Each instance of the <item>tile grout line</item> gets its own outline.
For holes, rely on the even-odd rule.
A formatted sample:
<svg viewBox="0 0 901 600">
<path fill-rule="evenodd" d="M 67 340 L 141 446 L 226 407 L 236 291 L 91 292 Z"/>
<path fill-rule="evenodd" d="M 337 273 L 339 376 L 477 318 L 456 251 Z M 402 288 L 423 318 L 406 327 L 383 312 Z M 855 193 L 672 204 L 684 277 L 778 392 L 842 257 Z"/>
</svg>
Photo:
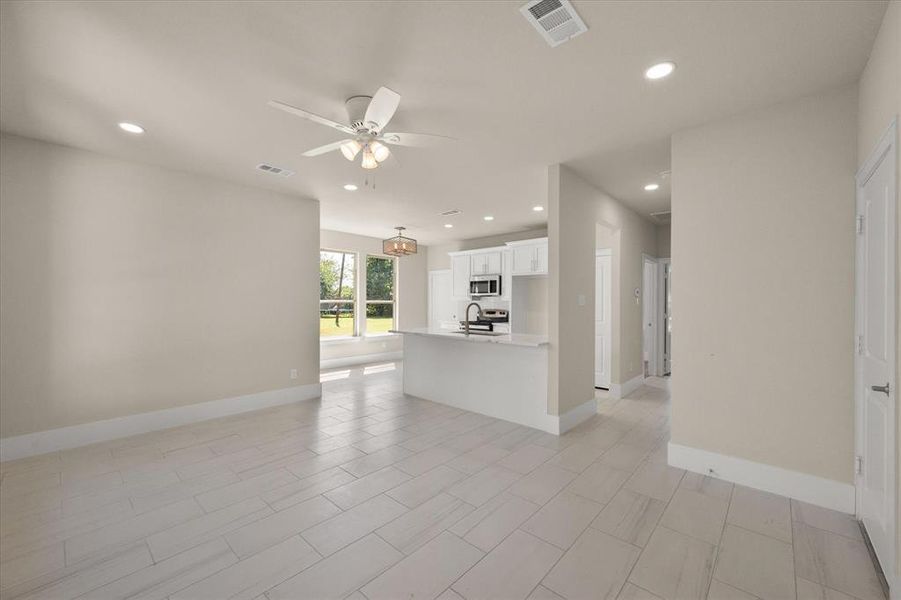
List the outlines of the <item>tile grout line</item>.
<svg viewBox="0 0 901 600">
<path fill-rule="evenodd" d="M 654 533 L 658 528 L 663 527 L 669 529 L 661 525 L 660 523 L 675 494 L 685 475 L 685 471 L 683 469 L 683 473 L 675 489 L 666 503 L 657 522 L 652 530 L 650 535 L 644 547 L 641 547 L 639 554 L 635 561 L 629 570 L 629 573 L 627 574 L 625 579 L 617 594 L 621 593 L 623 587 L 628 583 L 633 583 L 633 585 L 638 585 L 631 581 L 631 577 L 634 570 L 640 561 Z M 639 470 L 644 463 L 643 461 L 636 467 L 635 472 Z"/>
<path fill-rule="evenodd" d="M 729 523 L 729 514 L 731 510 L 736 487 L 733 482 L 730 489 L 729 500 L 726 512 L 716 548 L 716 550 L 709 580 L 708 580 L 705 592 L 705 599 L 709 594 L 709 589 L 715 576 L 716 571 L 716 567 L 718 563 L 722 549 L 722 544 L 725 531 L 726 528 Z"/>
</svg>

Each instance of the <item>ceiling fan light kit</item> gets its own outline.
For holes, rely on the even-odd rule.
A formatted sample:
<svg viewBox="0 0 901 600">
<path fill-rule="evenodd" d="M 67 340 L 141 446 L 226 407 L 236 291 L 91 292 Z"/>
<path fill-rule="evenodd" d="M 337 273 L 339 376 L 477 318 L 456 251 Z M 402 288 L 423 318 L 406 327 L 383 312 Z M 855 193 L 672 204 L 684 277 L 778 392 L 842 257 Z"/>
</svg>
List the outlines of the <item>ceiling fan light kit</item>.
<svg viewBox="0 0 901 600">
<path fill-rule="evenodd" d="M 337 150 L 349 161 L 354 161 L 358 155 L 362 155 L 361 167 L 365 169 L 375 169 L 390 156 L 391 151 L 388 145 L 419 147 L 433 146 L 453 139 L 445 136 L 427 134 L 407 133 L 385 133 L 385 128 L 394 115 L 399 105 L 400 95 L 385 87 L 381 87 L 374 96 L 353 96 L 345 101 L 345 105 L 350 125 L 345 125 L 302 109 L 274 100 L 269 101 L 269 105 L 273 107 L 339 131 L 351 137 L 306 151 L 302 154 L 307 157 L 311 157 Z"/>
<path fill-rule="evenodd" d="M 412 254 L 416 254 L 418 250 L 417 240 L 401 235 L 406 227 L 399 226 L 395 228 L 398 234 L 393 237 L 383 240 L 383 253 L 390 256 L 400 257 Z"/>
<path fill-rule="evenodd" d="M 386 145 L 382 144 L 377 141 L 372 141 L 369 145 L 374 157 L 375 157 L 376 161 L 380 163 L 387 159 L 390 155 L 390 150 Z"/>
<path fill-rule="evenodd" d="M 369 145 L 366 145 L 363 149 L 363 154 L 362 158 L 361 165 L 363 169 L 374 169 L 378 167 L 378 162 L 375 157 Z"/>
<path fill-rule="evenodd" d="M 348 140 L 341 145 L 341 151 L 345 158 L 349 161 L 353 161 L 356 156 L 362 149 L 362 145 L 358 141 L 354 140 Z"/>
</svg>

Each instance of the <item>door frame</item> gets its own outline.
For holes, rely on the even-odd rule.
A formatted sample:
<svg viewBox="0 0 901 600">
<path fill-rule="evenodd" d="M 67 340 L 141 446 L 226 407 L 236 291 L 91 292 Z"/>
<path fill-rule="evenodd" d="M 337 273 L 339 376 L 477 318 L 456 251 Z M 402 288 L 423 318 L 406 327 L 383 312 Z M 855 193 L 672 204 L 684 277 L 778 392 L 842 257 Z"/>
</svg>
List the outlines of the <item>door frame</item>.
<svg viewBox="0 0 901 600">
<path fill-rule="evenodd" d="M 451 275 L 451 286 L 453 287 L 452 273 L 452 269 L 448 268 L 449 269 L 436 269 L 428 271 L 427 305 L 427 325 L 432 328 L 433 296 L 432 291 L 433 285 L 432 281 L 434 276 L 447 275 Z M 453 288 L 451 292 L 452 298 L 453 296 Z"/>
<path fill-rule="evenodd" d="M 855 219 L 855 265 L 854 304 L 854 373 L 855 457 L 864 457 L 863 422 L 863 387 L 867 382 L 862 381 L 862 364 L 857 350 L 859 337 L 862 333 L 861 289 L 864 258 L 859 250 L 856 228 L 862 189 L 884 158 L 889 154 L 889 162 L 894 170 L 895 188 L 895 202 L 888 216 L 889 237 L 894 243 L 888 255 L 887 267 L 894 290 L 893 297 L 898 298 L 898 283 L 896 259 L 898 250 L 897 212 L 899 176 L 897 159 L 898 145 L 896 116 L 866 161 L 860 168 L 856 176 Z M 890 366 L 888 376 L 890 385 L 895 391 L 895 403 L 890 406 L 889 425 L 891 441 L 890 464 L 887 470 L 890 480 L 888 490 L 892 521 L 890 536 L 891 540 L 887 564 L 880 564 L 892 591 L 892 596 L 896 597 L 901 580 L 896 572 L 898 529 L 897 465 L 898 441 L 897 398 L 897 326 L 896 302 L 887 307 L 888 324 L 888 362 Z M 861 499 L 862 489 L 860 473 L 855 469 L 855 511 L 857 519 L 861 518 L 862 503 Z"/>
<path fill-rule="evenodd" d="M 608 391 L 613 387 L 612 361 L 613 345 L 613 271 L 613 255 L 612 248 L 596 248 L 595 253 L 595 263 L 594 267 L 595 279 L 595 290 L 597 285 L 597 258 L 605 256 L 611 258 L 610 264 L 611 274 L 611 285 L 608 287 L 607 292 L 610 308 L 610 331 L 609 335 L 610 351 L 610 368 L 608 388 L 598 387 L 595 378 L 595 389 L 600 389 Z M 594 348 L 596 356 L 597 350 L 597 335 L 594 336 L 595 341 Z M 597 320 L 597 315 L 595 314 L 593 325 L 596 326 Z M 597 302 L 594 303 L 596 308 Z"/>
<path fill-rule="evenodd" d="M 642 252 L 641 305 L 642 333 L 642 358 L 644 362 L 645 349 L 645 303 L 651 300 L 652 320 L 652 336 L 650 353 L 653 359 L 648 361 L 648 368 L 646 376 L 658 376 L 662 374 L 662 338 L 660 334 L 661 318 L 662 311 L 661 306 L 661 278 L 660 259 Z M 653 278 L 654 289 L 649 296 L 644 288 L 645 282 L 645 268 L 647 264 L 652 264 L 654 269 Z M 645 374 L 643 365 L 642 373 Z"/>
<path fill-rule="evenodd" d="M 658 352 L 658 371 L 662 377 L 671 372 L 666 369 L 666 342 L 668 327 L 667 301 L 666 295 L 669 284 L 666 272 L 667 266 L 671 266 L 671 258 L 668 257 L 664 258 L 658 258 L 658 329 L 659 338 L 657 346 Z M 672 349 L 670 343 L 670 364 L 672 359 Z"/>
</svg>

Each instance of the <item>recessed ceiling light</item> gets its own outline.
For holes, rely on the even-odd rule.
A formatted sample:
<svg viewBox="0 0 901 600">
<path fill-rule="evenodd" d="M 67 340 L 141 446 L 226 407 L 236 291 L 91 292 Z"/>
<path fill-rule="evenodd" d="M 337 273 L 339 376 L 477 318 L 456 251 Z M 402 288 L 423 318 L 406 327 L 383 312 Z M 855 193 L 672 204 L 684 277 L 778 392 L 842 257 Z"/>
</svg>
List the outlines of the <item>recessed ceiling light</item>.
<svg viewBox="0 0 901 600">
<path fill-rule="evenodd" d="M 343 188 L 348 191 L 356 191 L 358 188 L 358 186 L 354 184 L 344 184 Z"/>
<path fill-rule="evenodd" d="M 485 216 L 482 218 L 486 221 L 490 221 L 494 220 L 494 217 L 489 215 Z"/>
<path fill-rule="evenodd" d="M 544 207 L 542 206 L 534 206 L 532 210 L 536 212 L 540 212 L 544 210 Z"/>
<path fill-rule="evenodd" d="M 648 68 L 645 72 L 645 77 L 651 80 L 655 80 L 664 78 L 670 75 L 674 71 L 676 66 L 675 63 L 667 61 L 656 64 Z"/>
<path fill-rule="evenodd" d="M 659 185 L 656 183 L 651 183 L 644 186 L 644 190 L 647 191 L 654 191 L 658 189 L 659 189 Z"/>
<path fill-rule="evenodd" d="M 448 228 L 453 228 L 453 224 L 447 223 L 443 225 L 445 226 L 443 227 Z"/>
<path fill-rule="evenodd" d="M 127 132 L 135 134 L 141 134 L 145 132 L 145 129 L 141 126 L 133 123 L 127 122 L 121 122 L 117 124 L 121 129 Z"/>
</svg>

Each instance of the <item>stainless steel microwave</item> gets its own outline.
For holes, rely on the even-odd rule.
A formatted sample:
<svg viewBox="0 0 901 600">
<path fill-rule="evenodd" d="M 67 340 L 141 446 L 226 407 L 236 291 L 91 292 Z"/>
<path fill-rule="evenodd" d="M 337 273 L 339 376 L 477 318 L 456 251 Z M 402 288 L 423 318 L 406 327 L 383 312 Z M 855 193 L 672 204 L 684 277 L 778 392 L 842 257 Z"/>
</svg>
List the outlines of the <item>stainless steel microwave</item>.
<svg viewBox="0 0 901 600">
<path fill-rule="evenodd" d="M 470 296 L 474 297 L 497 296 L 501 295 L 501 275 L 484 275 L 482 276 L 472 276 L 470 282 Z"/>
</svg>

